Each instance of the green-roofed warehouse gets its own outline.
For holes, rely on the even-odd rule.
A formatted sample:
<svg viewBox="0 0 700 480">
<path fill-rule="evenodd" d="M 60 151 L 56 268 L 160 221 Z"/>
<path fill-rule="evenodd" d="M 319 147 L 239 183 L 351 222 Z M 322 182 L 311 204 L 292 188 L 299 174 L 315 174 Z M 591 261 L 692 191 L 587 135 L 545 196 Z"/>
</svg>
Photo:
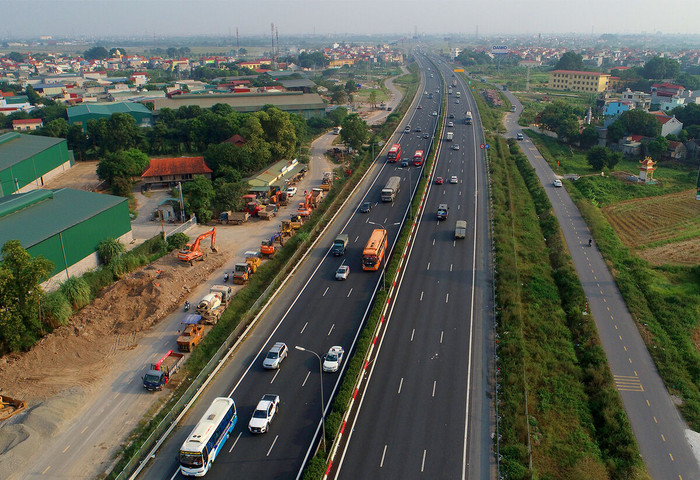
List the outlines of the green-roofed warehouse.
<svg viewBox="0 0 700 480">
<path fill-rule="evenodd" d="M 70 124 L 78 124 L 82 125 L 84 131 L 86 131 L 88 121 L 93 119 L 108 118 L 115 113 L 127 113 L 135 118 L 137 125 L 144 127 L 149 127 L 153 126 L 153 115 L 151 111 L 141 103 L 127 102 L 116 102 L 112 103 L 106 103 L 84 104 L 68 108 L 67 113 Z"/>
<path fill-rule="evenodd" d="M 0 246 L 11 240 L 19 240 L 22 246 L 33 256 L 43 255 L 54 263 L 51 283 L 63 281 L 70 276 L 78 275 L 97 266 L 98 258 L 96 253 L 98 244 L 106 238 L 115 238 L 126 244 L 132 241 L 131 227 L 127 199 L 121 197 L 65 188 L 56 190 L 37 189 L 27 193 L 3 196 L 0 200 Z"/>
<path fill-rule="evenodd" d="M 0 135 L 0 197 L 16 193 L 26 192 L 43 186 L 46 181 L 70 168 L 74 162 L 72 151 L 67 149 L 67 143 L 65 139 L 23 134 L 12 132 Z"/>
</svg>

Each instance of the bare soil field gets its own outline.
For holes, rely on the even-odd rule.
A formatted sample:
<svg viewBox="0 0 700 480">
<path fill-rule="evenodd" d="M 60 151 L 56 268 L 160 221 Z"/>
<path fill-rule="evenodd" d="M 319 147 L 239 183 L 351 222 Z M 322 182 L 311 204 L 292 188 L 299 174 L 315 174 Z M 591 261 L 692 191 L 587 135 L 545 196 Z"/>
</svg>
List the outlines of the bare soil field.
<svg viewBox="0 0 700 480">
<path fill-rule="evenodd" d="M 604 208 L 603 213 L 625 245 L 635 250 L 639 256 L 655 264 L 676 264 L 691 265 L 700 263 L 700 205 L 696 199 L 694 189 L 668 195 L 624 201 Z"/>
</svg>

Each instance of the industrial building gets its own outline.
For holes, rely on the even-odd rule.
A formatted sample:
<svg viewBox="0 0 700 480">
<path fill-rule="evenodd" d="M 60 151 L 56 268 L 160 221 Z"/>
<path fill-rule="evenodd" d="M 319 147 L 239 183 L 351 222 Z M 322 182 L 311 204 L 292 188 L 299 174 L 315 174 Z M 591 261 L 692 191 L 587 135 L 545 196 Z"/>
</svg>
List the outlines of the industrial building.
<svg viewBox="0 0 700 480">
<path fill-rule="evenodd" d="M 84 104 L 66 109 L 70 125 L 77 124 L 82 125 L 84 132 L 87 128 L 88 120 L 104 118 L 109 119 L 115 113 L 127 113 L 133 117 L 136 121 L 137 125 L 144 127 L 153 127 L 153 113 L 141 103 L 123 102 L 117 102 L 113 103 Z"/>
<path fill-rule="evenodd" d="M 259 194 L 267 195 L 277 190 L 285 190 L 290 180 L 294 179 L 300 175 L 306 170 L 307 166 L 299 163 L 295 158 L 294 160 L 282 160 L 277 162 L 254 176 L 245 179 L 249 186 L 249 191 Z"/>
<path fill-rule="evenodd" d="M 272 105 L 283 111 L 300 114 L 307 119 L 317 116 L 325 115 L 325 104 L 323 100 L 318 94 L 295 92 L 278 92 L 264 94 L 252 93 L 197 95 L 177 95 L 167 99 L 153 99 L 154 109 L 157 113 L 161 108 L 169 108 L 175 110 L 182 106 L 198 105 L 202 108 L 210 108 L 217 104 L 228 104 L 236 111 L 245 113 L 259 111 L 266 105 Z"/>
<path fill-rule="evenodd" d="M 50 284 L 54 285 L 65 280 L 70 276 L 77 276 L 97 266 L 99 261 L 96 251 L 99 243 L 108 238 L 116 238 L 126 245 L 132 241 L 132 234 L 127 199 L 121 197 L 65 188 L 56 190 L 37 189 L 27 193 L 5 196 L 0 198 L 0 247 L 10 240 L 19 240 L 22 246 L 34 257 L 41 255 L 55 263 Z"/>
<path fill-rule="evenodd" d="M 12 132 L 0 135 L 0 197 L 11 194 L 26 192 L 43 186 L 46 181 L 68 169 L 74 164 L 73 152 L 67 148 L 67 143 L 65 139 L 23 134 Z"/>
</svg>

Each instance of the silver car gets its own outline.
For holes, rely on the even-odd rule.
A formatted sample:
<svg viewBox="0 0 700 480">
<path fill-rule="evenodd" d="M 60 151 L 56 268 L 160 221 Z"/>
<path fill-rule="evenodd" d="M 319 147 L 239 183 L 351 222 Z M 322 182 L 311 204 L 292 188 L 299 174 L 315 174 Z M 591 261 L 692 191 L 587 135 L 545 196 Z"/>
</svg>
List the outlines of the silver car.
<svg viewBox="0 0 700 480">
<path fill-rule="evenodd" d="M 288 348 L 286 344 L 282 342 L 276 342 L 267 354 L 263 362 L 263 367 L 267 369 L 278 369 L 280 366 L 282 361 L 287 357 L 288 353 Z"/>
</svg>

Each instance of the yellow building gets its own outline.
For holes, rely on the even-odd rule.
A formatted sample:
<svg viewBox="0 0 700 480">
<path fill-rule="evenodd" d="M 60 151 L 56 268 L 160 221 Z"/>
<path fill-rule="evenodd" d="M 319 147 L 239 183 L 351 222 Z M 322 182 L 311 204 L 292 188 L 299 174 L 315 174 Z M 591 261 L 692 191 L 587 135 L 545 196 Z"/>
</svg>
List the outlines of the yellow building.
<svg viewBox="0 0 700 480">
<path fill-rule="evenodd" d="M 344 59 L 334 59 L 330 60 L 329 65 L 329 67 L 333 68 L 336 67 L 341 67 L 346 65 L 351 66 L 355 64 L 356 60 L 352 58 L 346 58 Z"/>
<path fill-rule="evenodd" d="M 597 72 L 571 71 L 565 70 L 556 70 L 550 73 L 549 87 L 553 89 L 587 92 L 602 92 L 606 90 L 610 87 L 610 75 Z"/>
</svg>

